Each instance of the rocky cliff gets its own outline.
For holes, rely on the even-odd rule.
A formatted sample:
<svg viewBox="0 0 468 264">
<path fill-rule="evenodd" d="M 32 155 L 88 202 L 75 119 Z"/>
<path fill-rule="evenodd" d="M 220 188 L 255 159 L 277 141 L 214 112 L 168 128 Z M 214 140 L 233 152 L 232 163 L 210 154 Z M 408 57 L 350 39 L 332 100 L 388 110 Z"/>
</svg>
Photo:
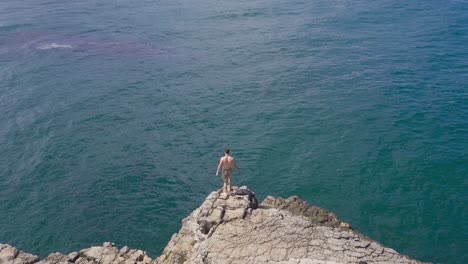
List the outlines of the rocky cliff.
<svg viewBox="0 0 468 264">
<path fill-rule="evenodd" d="M 8 245 L 0 244 L 0 263 L 29 264 L 59 264 L 63 263 L 88 264 L 164 264 L 240 263 L 312 264 L 351 263 L 423 263 L 399 254 L 391 248 L 387 248 L 352 229 L 350 225 L 339 220 L 336 215 L 318 207 L 309 205 L 295 196 L 287 199 L 268 197 L 259 205 L 254 193 L 246 187 L 234 188 L 232 195 L 227 196 L 218 191 L 211 193 L 199 208 L 182 221 L 182 226 L 179 233 L 173 235 L 162 255 L 152 260 L 144 251 L 131 249 L 124 247 L 119 250 L 113 243 L 105 242 L 103 246 L 89 248 L 66 255 L 59 253 L 53 253 L 41 261 L 33 255 L 19 251 Z"/>
</svg>

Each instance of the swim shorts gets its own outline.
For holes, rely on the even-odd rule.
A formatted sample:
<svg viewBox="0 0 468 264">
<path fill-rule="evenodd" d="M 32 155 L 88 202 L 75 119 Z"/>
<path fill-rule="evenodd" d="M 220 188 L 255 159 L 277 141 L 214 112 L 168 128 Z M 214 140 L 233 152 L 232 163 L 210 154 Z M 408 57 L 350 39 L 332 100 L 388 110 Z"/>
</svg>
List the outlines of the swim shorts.
<svg viewBox="0 0 468 264">
<path fill-rule="evenodd" d="M 232 178 L 232 169 L 226 169 L 228 170 L 223 170 L 223 175 L 222 173 L 223 179 L 223 181 L 227 181 L 227 180 Z"/>
</svg>

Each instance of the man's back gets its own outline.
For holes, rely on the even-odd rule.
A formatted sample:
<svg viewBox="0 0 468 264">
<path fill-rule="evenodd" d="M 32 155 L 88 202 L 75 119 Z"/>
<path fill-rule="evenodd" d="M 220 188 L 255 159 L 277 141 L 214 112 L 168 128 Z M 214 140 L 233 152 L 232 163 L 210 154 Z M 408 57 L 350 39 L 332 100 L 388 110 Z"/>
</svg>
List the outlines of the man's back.
<svg viewBox="0 0 468 264">
<path fill-rule="evenodd" d="M 226 155 L 226 156 L 221 157 L 221 162 L 224 170 L 226 170 L 231 169 L 234 164 L 234 158 L 230 156 Z"/>
</svg>

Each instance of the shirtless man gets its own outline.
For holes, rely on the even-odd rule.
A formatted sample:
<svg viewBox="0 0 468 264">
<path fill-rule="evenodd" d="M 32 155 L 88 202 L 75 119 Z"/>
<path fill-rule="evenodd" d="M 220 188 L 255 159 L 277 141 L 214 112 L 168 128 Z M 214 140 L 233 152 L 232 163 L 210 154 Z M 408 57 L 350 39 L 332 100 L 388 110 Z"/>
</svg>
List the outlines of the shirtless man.
<svg viewBox="0 0 468 264">
<path fill-rule="evenodd" d="M 227 148 L 223 151 L 225 152 L 225 156 L 221 157 L 216 173 L 217 177 L 218 175 L 222 165 L 223 169 L 222 176 L 224 182 L 223 189 L 224 193 L 228 194 L 231 190 L 232 186 L 232 166 L 236 169 L 239 174 L 241 172 L 240 171 L 233 157 L 229 155 L 231 151 Z"/>
</svg>

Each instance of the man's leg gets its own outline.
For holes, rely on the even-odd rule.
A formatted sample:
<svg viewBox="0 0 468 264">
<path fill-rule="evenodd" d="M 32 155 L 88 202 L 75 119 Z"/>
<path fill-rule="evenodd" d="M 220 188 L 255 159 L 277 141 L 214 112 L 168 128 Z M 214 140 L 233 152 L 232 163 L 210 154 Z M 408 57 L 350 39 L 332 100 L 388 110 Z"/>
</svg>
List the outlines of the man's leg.
<svg viewBox="0 0 468 264">
<path fill-rule="evenodd" d="M 223 183 L 223 192 L 226 193 L 227 193 L 227 179 L 225 171 L 224 170 L 222 175 Z"/>
<path fill-rule="evenodd" d="M 232 180 L 232 176 L 231 174 L 228 178 L 227 176 L 228 186 L 228 192 L 231 192 L 232 188 L 232 182 L 231 184 Z"/>
</svg>

